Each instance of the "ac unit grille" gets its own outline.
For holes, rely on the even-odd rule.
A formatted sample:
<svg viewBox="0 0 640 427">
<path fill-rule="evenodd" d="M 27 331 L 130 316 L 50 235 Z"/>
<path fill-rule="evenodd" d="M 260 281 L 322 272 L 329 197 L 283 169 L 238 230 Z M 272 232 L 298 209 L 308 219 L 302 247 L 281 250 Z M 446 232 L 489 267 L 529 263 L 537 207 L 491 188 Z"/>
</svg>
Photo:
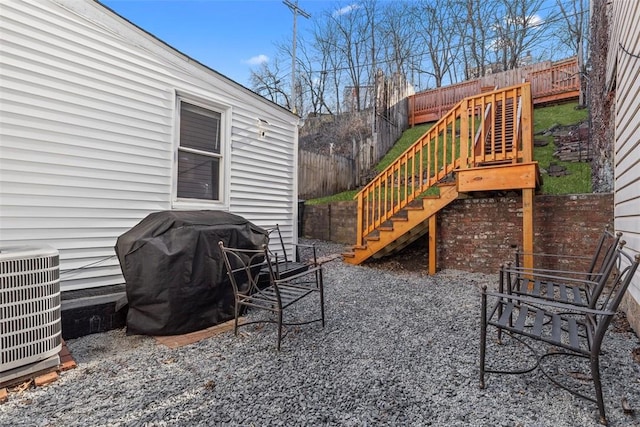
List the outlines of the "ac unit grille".
<svg viewBox="0 0 640 427">
<path fill-rule="evenodd" d="M 12 371 L 22 367 L 57 355 L 61 347 L 61 304 L 59 274 L 59 256 L 57 250 L 50 248 L 5 248 L 0 251 L 0 383 L 3 378 L 3 372 Z"/>
</svg>

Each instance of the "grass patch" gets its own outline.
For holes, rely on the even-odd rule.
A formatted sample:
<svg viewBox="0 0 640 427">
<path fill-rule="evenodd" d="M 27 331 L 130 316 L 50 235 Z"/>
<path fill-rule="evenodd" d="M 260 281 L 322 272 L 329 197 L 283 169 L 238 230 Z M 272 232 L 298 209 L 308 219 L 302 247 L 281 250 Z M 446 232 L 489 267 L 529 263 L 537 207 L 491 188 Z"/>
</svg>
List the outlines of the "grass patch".
<svg viewBox="0 0 640 427">
<path fill-rule="evenodd" d="M 553 177 L 543 174 L 542 194 L 570 194 L 591 193 L 591 163 L 579 162 L 564 162 L 552 157 L 556 147 L 551 136 L 535 135 L 535 139 L 541 140 L 543 139 L 549 142 L 548 146 L 534 148 L 534 160 L 538 161 L 540 169 L 547 170 L 552 163 L 566 167 L 569 175 L 558 177 Z M 565 126 L 580 123 L 588 118 L 588 109 L 577 109 L 577 102 L 563 104 L 539 108 L 534 110 L 534 133 L 538 134 L 557 125 Z"/>
<path fill-rule="evenodd" d="M 539 162 L 540 168 L 544 170 L 548 169 L 551 162 L 567 168 L 569 175 L 558 177 L 551 177 L 543 174 L 542 194 L 576 194 L 592 192 L 591 185 L 591 168 L 590 163 L 562 162 L 552 156 L 556 148 L 553 142 L 553 137 L 549 136 L 535 135 L 535 139 L 545 139 L 549 141 L 548 146 L 534 148 L 534 160 Z M 538 134 L 557 125 L 565 126 L 580 123 L 588 118 L 588 109 L 577 109 L 577 102 L 563 104 L 534 109 L 534 133 Z M 427 123 L 407 129 L 391 149 L 375 167 L 376 172 L 381 172 L 428 130 L 432 127 L 434 123 Z M 350 200 L 357 194 L 358 190 L 352 190 L 330 196 L 309 200 L 305 203 L 311 205 Z M 438 193 L 437 188 L 430 188 L 426 194 L 432 195 Z"/>
<path fill-rule="evenodd" d="M 334 202 L 341 201 L 352 201 L 359 190 L 351 190 L 333 195 L 320 198 L 312 199 L 306 201 L 305 204 L 308 205 L 316 205 Z"/>
<path fill-rule="evenodd" d="M 434 123 L 429 123 L 425 124 L 422 124 L 406 130 L 394 145 L 380 161 L 375 167 L 375 169 L 378 173 L 383 171 L 385 169 L 392 163 L 408 148 L 433 126 Z"/>
<path fill-rule="evenodd" d="M 564 104 L 538 108 L 534 110 L 534 132 L 537 133 L 549 129 L 555 125 L 560 125 L 564 126 L 569 125 L 576 124 L 587 119 L 588 117 L 588 110 L 584 108 L 580 109 L 577 109 L 577 102 L 573 102 Z"/>
</svg>

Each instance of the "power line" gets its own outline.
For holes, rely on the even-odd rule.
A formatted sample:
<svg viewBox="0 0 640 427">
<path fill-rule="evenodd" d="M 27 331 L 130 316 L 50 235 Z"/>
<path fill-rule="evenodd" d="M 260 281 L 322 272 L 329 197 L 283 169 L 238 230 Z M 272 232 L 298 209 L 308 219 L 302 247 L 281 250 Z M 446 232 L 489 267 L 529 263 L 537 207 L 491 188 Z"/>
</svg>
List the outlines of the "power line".
<svg viewBox="0 0 640 427">
<path fill-rule="evenodd" d="M 619 43 L 619 46 L 624 53 L 631 57 L 638 59 L 640 59 L 640 55 L 631 52 L 621 43 Z"/>
</svg>

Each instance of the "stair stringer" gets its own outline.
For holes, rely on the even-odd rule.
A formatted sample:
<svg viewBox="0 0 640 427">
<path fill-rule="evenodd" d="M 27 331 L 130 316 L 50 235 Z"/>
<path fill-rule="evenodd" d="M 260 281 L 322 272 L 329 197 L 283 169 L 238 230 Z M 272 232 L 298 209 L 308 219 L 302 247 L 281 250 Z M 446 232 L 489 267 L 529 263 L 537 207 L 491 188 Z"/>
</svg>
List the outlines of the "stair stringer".
<svg viewBox="0 0 640 427">
<path fill-rule="evenodd" d="M 412 233 L 417 235 L 412 241 L 428 231 L 429 218 L 434 215 L 459 197 L 456 183 L 438 185 L 440 189 L 440 196 L 422 198 L 422 208 L 405 208 L 407 216 L 401 220 L 391 219 L 392 226 L 387 225 L 378 227 L 376 236 L 371 235 L 365 238 L 366 242 L 363 246 L 353 246 L 353 253 L 344 254 L 345 262 L 357 265 L 372 257 L 379 257 L 381 252 L 385 254 L 389 253 L 393 250 L 398 250 L 405 247 L 411 237 L 406 236 Z M 393 242 L 399 242 L 395 246 Z"/>
</svg>

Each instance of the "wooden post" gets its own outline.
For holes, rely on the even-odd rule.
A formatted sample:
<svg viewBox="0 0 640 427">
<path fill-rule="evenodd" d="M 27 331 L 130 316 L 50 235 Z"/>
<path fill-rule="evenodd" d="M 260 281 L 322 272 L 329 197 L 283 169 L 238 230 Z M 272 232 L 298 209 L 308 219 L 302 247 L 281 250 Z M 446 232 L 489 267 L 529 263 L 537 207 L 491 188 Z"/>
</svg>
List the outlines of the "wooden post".
<svg viewBox="0 0 640 427">
<path fill-rule="evenodd" d="M 522 145 L 523 157 L 522 162 L 527 163 L 533 161 L 533 104 L 531 94 L 531 87 L 530 83 L 526 83 L 523 87 L 521 92 L 522 108 Z M 523 249 L 525 253 L 524 258 L 524 268 L 533 268 L 534 264 L 533 253 L 533 237 L 534 231 L 533 210 L 534 194 L 535 188 L 522 189 L 523 209 Z"/>
<path fill-rule="evenodd" d="M 437 259 L 437 249 L 436 251 L 437 243 L 437 217 L 435 213 L 429 217 L 429 229 L 428 233 L 429 239 L 429 275 L 436 275 Z"/>
<path fill-rule="evenodd" d="M 414 127 L 415 125 L 415 94 L 408 97 L 408 101 L 409 107 L 408 105 L 409 111 L 409 122 L 410 127 Z"/>
<path fill-rule="evenodd" d="M 530 269 L 534 267 L 533 252 L 533 237 L 534 233 L 533 220 L 533 211 L 534 189 L 529 188 L 522 190 L 523 216 L 523 251 L 525 252 L 524 257 L 524 267 Z"/>
<path fill-rule="evenodd" d="M 460 107 L 460 151 L 459 155 L 460 159 L 460 168 L 465 169 L 469 167 L 469 122 L 469 101 L 467 98 Z"/>
<path fill-rule="evenodd" d="M 521 116 L 522 146 L 523 157 L 521 162 L 528 163 L 533 160 L 533 104 L 531 96 L 531 83 L 527 83 L 523 85 L 521 92 L 522 114 Z"/>
<path fill-rule="evenodd" d="M 358 196 L 357 207 L 357 217 L 356 246 L 362 246 L 363 242 L 363 206 L 364 208 L 363 201 L 363 195 L 361 191 Z"/>
</svg>

